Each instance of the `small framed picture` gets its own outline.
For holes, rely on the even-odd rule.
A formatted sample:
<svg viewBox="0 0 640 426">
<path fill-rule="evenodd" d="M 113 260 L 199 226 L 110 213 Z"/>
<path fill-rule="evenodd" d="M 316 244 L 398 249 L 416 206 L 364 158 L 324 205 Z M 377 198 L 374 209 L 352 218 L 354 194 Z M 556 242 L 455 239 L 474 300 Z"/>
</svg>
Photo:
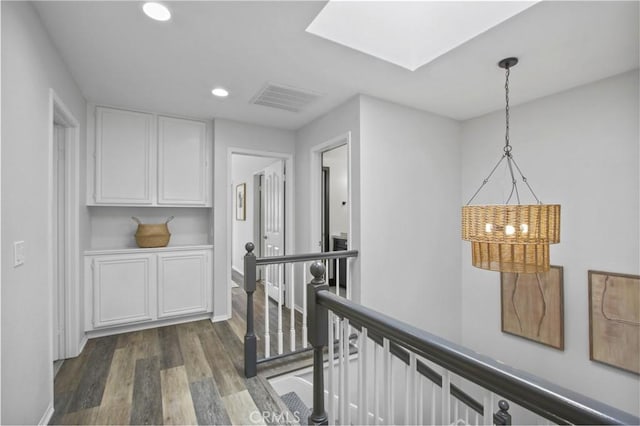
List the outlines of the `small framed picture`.
<svg viewBox="0 0 640 426">
<path fill-rule="evenodd" d="M 236 191 L 235 195 L 236 203 L 236 220 L 242 221 L 246 221 L 246 183 L 243 183 L 236 186 Z"/>
<path fill-rule="evenodd" d="M 589 288 L 589 308 L 590 356 L 591 360 L 610 365 L 640 375 L 640 276 L 589 270 L 588 274 Z"/>
</svg>

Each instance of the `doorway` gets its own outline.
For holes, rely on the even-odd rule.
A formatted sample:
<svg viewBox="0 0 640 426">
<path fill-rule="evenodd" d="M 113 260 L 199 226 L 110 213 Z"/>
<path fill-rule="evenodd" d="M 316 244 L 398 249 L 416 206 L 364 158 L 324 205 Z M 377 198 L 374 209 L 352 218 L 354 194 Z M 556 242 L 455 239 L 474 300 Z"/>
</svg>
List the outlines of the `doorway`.
<svg viewBox="0 0 640 426">
<path fill-rule="evenodd" d="M 284 255 L 286 251 L 286 206 L 287 202 L 286 179 L 286 163 L 284 158 L 262 155 L 240 154 L 233 153 L 231 157 L 232 190 L 234 194 L 231 254 L 231 262 L 233 286 L 242 284 L 244 277 L 244 266 L 245 244 L 252 241 L 255 245 L 254 254 L 259 257 Z M 286 274 L 277 268 L 270 267 L 263 270 L 259 267 L 257 279 L 263 283 L 270 298 L 276 302 L 286 300 Z"/>
<path fill-rule="evenodd" d="M 50 93 L 49 168 L 49 235 L 48 239 L 50 258 L 49 268 L 50 272 L 51 328 L 51 355 L 52 369 L 54 377 L 60 362 L 53 362 L 77 356 L 86 340 L 80 320 L 80 290 L 78 286 L 80 270 L 79 231 L 79 123 L 52 89 Z"/>
<path fill-rule="evenodd" d="M 53 135 L 53 207 L 52 211 L 53 237 L 53 267 L 54 271 L 53 278 L 54 282 L 53 301 L 53 350 L 54 372 L 58 372 L 59 364 L 55 362 L 65 358 L 65 313 L 67 308 L 65 299 L 66 287 L 66 254 L 67 250 L 66 231 L 67 214 L 66 207 L 68 179 L 66 172 L 66 130 L 62 123 L 56 122 L 54 116 Z"/>
<path fill-rule="evenodd" d="M 333 251 L 346 250 L 348 246 L 349 226 L 349 188 L 348 145 L 344 143 L 340 145 L 331 147 L 321 152 L 322 185 L 321 196 L 322 218 L 321 222 L 322 236 L 322 251 Z M 329 261 L 329 284 L 346 288 L 346 259 Z"/>
</svg>

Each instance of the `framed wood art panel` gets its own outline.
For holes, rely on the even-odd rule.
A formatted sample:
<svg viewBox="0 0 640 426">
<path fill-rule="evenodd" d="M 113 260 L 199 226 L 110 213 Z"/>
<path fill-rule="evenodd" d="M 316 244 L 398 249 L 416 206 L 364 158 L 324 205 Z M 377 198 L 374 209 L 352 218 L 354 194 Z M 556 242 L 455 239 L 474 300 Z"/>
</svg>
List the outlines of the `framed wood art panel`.
<svg viewBox="0 0 640 426">
<path fill-rule="evenodd" d="M 501 318 L 502 332 L 522 337 L 560 350 L 564 350 L 563 266 L 552 266 L 548 272 L 535 274 L 511 273 L 501 273 Z"/>
<path fill-rule="evenodd" d="M 241 221 L 246 221 L 246 183 L 243 183 L 236 186 L 236 192 L 235 196 L 236 202 L 236 220 Z"/>
<path fill-rule="evenodd" d="M 589 270 L 588 274 L 589 284 L 589 311 L 590 359 L 635 373 L 640 375 L 640 276 Z"/>
</svg>

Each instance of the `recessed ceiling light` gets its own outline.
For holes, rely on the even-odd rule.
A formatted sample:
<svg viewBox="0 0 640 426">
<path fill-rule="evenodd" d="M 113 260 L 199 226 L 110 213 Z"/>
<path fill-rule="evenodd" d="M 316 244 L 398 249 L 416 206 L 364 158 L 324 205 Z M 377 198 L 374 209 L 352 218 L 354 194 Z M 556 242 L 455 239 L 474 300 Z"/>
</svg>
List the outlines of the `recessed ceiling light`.
<svg viewBox="0 0 640 426">
<path fill-rule="evenodd" d="M 146 2 L 143 6 L 143 10 L 146 15 L 151 18 L 158 21 L 168 21 L 171 17 L 171 13 L 167 7 L 159 3 L 153 2 Z"/>
<path fill-rule="evenodd" d="M 226 89 L 219 87 L 217 87 L 212 90 L 212 94 L 217 97 L 226 97 L 230 94 L 229 93 Z"/>
</svg>

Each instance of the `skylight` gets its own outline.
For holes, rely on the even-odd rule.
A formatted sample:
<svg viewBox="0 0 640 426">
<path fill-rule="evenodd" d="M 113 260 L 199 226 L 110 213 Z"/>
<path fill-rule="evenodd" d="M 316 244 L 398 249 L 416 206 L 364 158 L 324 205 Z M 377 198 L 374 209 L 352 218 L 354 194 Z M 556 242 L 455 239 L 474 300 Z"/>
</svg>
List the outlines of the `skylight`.
<svg viewBox="0 0 640 426">
<path fill-rule="evenodd" d="M 413 71 L 469 40 L 534 5 L 537 1 L 365 1 L 350 1 L 330 0 L 307 28 L 307 32 L 392 63 Z"/>
</svg>

